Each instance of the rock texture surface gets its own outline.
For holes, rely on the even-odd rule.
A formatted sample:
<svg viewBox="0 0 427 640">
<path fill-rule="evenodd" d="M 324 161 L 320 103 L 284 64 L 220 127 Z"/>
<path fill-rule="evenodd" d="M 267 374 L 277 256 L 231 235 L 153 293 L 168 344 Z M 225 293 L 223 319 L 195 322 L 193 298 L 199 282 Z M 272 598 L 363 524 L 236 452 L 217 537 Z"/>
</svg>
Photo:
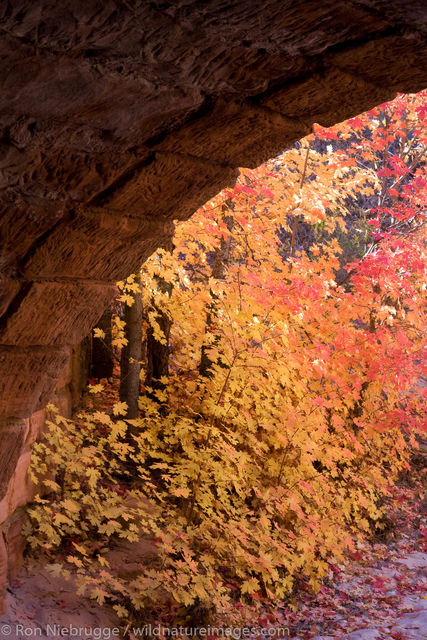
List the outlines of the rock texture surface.
<svg viewBox="0 0 427 640">
<path fill-rule="evenodd" d="M 309 132 L 314 121 L 328 126 L 395 96 L 396 92 L 417 91 L 425 86 L 427 13 L 424 0 L 305 0 L 234 0 L 4 0 L 0 5 L 0 273 L 0 444 L 6 463 L 0 472 L 0 501 L 3 497 L 25 444 L 20 422 L 46 403 L 68 359 L 68 344 L 80 340 L 98 319 L 112 294 L 114 281 L 130 272 L 173 232 L 173 219 L 188 217 L 197 207 L 235 179 L 237 166 L 255 166 Z"/>
<path fill-rule="evenodd" d="M 23 559 L 24 541 L 21 531 L 26 519 L 25 505 L 35 496 L 36 489 L 27 474 L 31 453 L 32 444 L 45 428 L 46 418 L 46 411 L 42 409 L 34 413 L 28 418 L 7 421 L 0 431 L 1 454 L 0 473 L 0 487 L 1 491 L 0 506 L 0 614 L 7 581 L 13 579 L 21 567 Z M 71 356 L 50 398 L 59 409 L 62 415 L 69 416 L 74 408 L 80 403 L 82 391 L 86 383 L 89 364 L 89 341 L 84 341 L 77 346 L 70 348 Z"/>
</svg>

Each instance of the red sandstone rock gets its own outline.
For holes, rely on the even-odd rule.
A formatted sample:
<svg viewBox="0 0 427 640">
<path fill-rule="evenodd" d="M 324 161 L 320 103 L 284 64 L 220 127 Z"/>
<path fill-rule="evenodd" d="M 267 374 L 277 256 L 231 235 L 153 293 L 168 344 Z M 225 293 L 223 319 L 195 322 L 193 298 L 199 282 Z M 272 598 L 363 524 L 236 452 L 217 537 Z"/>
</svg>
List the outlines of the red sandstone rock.
<svg viewBox="0 0 427 640">
<path fill-rule="evenodd" d="M 4 599 L 6 594 L 7 580 L 7 572 L 8 562 L 7 551 L 3 535 L 0 529 L 0 616 L 5 612 L 5 608 Z"/>
<path fill-rule="evenodd" d="M 22 533 L 22 529 L 27 519 L 25 510 L 21 509 L 14 513 L 12 518 L 8 522 L 5 528 L 5 537 L 8 559 L 7 577 L 9 581 L 15 578 L 23 565 L 23 554 L 25 549 L 26 543 L 25 539 Z"/>
</svg>

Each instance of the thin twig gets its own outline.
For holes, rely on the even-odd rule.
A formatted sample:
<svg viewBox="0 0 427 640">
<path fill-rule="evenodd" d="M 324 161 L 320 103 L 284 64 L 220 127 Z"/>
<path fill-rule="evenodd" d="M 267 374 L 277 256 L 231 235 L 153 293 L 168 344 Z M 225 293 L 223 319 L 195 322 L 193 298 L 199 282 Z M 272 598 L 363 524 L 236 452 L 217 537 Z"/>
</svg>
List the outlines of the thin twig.
<svg viewBox="0 0 427 640">
<path fill-rule="evenodd" d="M 295 215 L 293 223 L 291 242 L 290 253 L 291 258 L 294 253 L 295 248 L 296 236 L 298 224 L 298 215 Z M 306 175 L 308 160 L 310 149 L 310 142 L 307 147 L 303 170 L 299 187 L 301 192 L 303 187 Z M 302 193 L 301 196 L 302 199 Z"/>
</svg>

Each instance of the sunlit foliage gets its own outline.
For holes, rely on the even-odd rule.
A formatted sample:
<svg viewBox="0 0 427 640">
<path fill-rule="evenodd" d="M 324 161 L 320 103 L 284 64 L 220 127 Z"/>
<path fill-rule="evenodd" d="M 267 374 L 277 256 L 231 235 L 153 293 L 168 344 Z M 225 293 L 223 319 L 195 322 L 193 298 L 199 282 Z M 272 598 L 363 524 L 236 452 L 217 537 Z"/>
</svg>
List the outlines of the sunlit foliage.
<svg viewBox="0 0 427 640">
<path fill-rule="evenodd" d="M 424 332 L 425 168 L 423 156 L 425 110 L 422 96 L 404 97 L 327 131 L 319 128 L 299 145 L 255 171 L 242 170 L 236 186 L 221 193 L 176 230 L 173 251 L 158 250 L 141 269 L 142 293 L 147 319 L 158 342 L 164 341 L 157 315 L 162 312 L 171 318 L 170 374 L 159 389 L 143 389 L 138 420 L 121 420 L 125 408 L 118 402 L 112 412 L 83 413 L 75 420 L 65 420 L 53 411 L 46 438 L 35 445 L 31 472 L 48 494 L 38 498 L 29 511 L 32 523 L 30 544 L 61 555 L 76 568 L 81 587 L 102 604 L 108 598 L 121 616 L 128 618 L 150 608 L 178 617 L 184 608 L 202 607 L 237 616 L 243 604 L 286 598 L 304 580 L 316 590 L 331 561 L 342 558 L 357 536 L 369 534 L 381 524 L 383 497 L 407 462 L 409 448 L 422 421 L 421 398 L 413 389 L 419 375 Z M 345 235 L 351 199 L 375 197 L 375 206 L 363 210 L 363 250 L 340 283 L 337 277 L 342 253 L 338 232 Z M 152 552 L 133 575 L 123 575 L 111 559 L 111 546 L 121 538 L 134 545 L 150 540 Z M 298 224 L 322 225 L 319 240 L 306 247 L 297 244 Z M 133 277 L 119 285 L 124 303 L 141 294 Z M 116 322 L 116 339 L 123 345 L 123 326 Z M 317 150 L 320 138 L 327 141 L 326 153 Z M 172 286 L 159 288 L 159 278 Z M 58 557 L 51 570 L 60 571 Z"/>
</svg>

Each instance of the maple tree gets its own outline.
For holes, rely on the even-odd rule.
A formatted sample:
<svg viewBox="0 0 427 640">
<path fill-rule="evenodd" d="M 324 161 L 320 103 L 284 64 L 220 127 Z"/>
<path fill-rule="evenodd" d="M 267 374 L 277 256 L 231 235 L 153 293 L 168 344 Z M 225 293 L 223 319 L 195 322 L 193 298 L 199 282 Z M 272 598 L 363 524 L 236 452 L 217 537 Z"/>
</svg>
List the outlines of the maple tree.
<svg viewBox="0 0 427 640">
<path fill-rule="evenodd" d="M 213 609 L 238 619 L 242 604 L 284 599 L 305 579 L 315 591 L 331 565 L 353 548 L 355 538 L 381 526 L 381 500 L 407 462 L 422 420 L 422 398 L 412 390 L 420 374 L 424 332 L 425 166 L 421 151 L 425 142 L 425 93 L 398 99 L 329 130 L 316 127 L 312 136 L 256 170 L 241 169 L 235 188 L 225 190 L 177 227 L 172 250 L 160 249 L 143 265 L 140 274 L 118 284 L 122 302 L 133 307 L 137 296 L 144 310 L 143 334 L 163 362 L 144 371 L 137 417 L 126 421 L 127 405 L 119 401 L 108 411 L 84 412 L 74 420 L 66 420 L 53 410 L 46 439 L 34 446 L 32 473 L 53 494 L 39 498 L 29 511 L 32 522 L 29 543 L 49 551 L 58 547 L 76 569 L 82 586 L 101 603 L 110 598 L 119 615 L 132 618 L 138 611 L 168 603 L 170 615 Z M 123 538 L 132 543 L 151 539 L 155 552 L 133 577 L 121 578 L 109 560 L 110 540 Z M 340 285 L 336 275 L 343 265 L 340 239 L 347 230 L 346 218 L 361 195 L 368 206 L 358 220 L 364 251 L 346 267 L 347 275 Z M 125 346 L 125 326 L 118 316 L 113 327 L 116 345 Z M 302 224 L 314 229 L 307 247 L 300 240 Z M 57 465 L 62 470 L 54 480 L 45 474 Z M 327 142 L 326 154 L 320 150 L 319 139 Z"/>
</svg>

